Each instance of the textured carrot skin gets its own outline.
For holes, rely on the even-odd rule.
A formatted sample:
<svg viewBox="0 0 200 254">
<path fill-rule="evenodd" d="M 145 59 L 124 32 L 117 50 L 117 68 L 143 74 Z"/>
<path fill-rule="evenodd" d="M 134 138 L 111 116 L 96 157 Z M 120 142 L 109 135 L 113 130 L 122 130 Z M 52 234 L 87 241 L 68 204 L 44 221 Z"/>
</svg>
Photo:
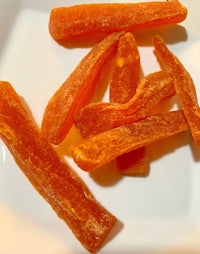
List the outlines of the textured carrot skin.
<svg viewBox="0 0 200 254">
<path fill-rule="evenodd" d="M 117 53 L 113 71 L 110 83 L 110 102 L 119 103 L 127 103 L 133 96 L 140 81 L 141 72 L 140 57 L 138 49 L 137 43 L 133 34 L 129 32 L 121 36 L 118 43 Z M 124 154 L 116 158 L 116 164 L 118 169 L 121 174 L 130 176 L 137 175 L 143 175 L 149 173 L 149 162 L 145 147 L 141 148 Z"/>
<path fill-rule="evenodd" d="M 134 32 L 142 29 L 151 28 L 172 24 L 178 23 L 184 20 L 187 15 L 187 9 L 177 0 L 169 0 L 171 1 L 154 2 L 134 3 L 88 4 L 76 5 L 69 7 L 61 7 L 52 9 L 49 21 L 49 30 L 52 37 L 56 40 L 67 40 L 71 38 L 100 33 L 110 33 L 118 31 L 129 31 Z"/>
<path fill-rule="evenodd" d="M 126 103 L 132 98 L 136 91 L 136 89 L 139 83 L 141 74 L 140 57 L 138 49 L 137 43 L 133 34 L 131 33 L 126 33 L 120 37 L 118 44 L 117 53 L 113 70 L 112 76 L 110 82 L 110 102 L 119 103 Z"/>
<path fill-rule="evenodd" d="M 169 50 L 160 36 L 155 36 L 153 39 L 154 49 L 155 47 L 155 52 L 158 57 L 167 70 L 171 72 L 174 78 L 174 84 L 177 95 L 180 103 L 184 112 L 196 145 L 200 146 L 200 108 L 199 108 L 197 96 L 194 83 L 191 76 L 177 57 Z"/>
<path fill-rule="evenodd" d="M 102 70 L 107 59 L 113 55 L 116 48 L 119 37 L 124 33 L 113 33 L 91 49 L 91 50 L 82 60 L 68 78 L 55 93 L 49 101 L 46 107 L 43 117 L 41 128 L 41 132 L 44 137 L 50 142 L 54 144 L 59 144 L 65 137 L 73 124 L 73 119 L 75 114 L 85 105 L 90 101 L 98 85 Z"/>
<path fill-rule="evenodd" d="M 152 108 L 165 98 L 166 98 L 175 94 L 173 80 L 172 76 L 168 73 L 164 71 L 160 71 L 148 75 L 142 80 L 137 89 L 135 96 L 127 103 L 123 104 L 102 102 L 92 103 L 82 108 L 79 113 L 75 116 L 74 121 L 75 125 L 77 129 L 83 137 L 88 137 L 93 135 L 121 125 L 137 121 L 147 116 Z"/>
<path fill-rule="evenodd" d="M 134 123 L 121 126 L 115 128 L 101 133 L 84 140 L 78 144 L 73 145 L 71 148 L 71 153 L 74 160 L 80 168 L 86 171 L 90 171 L 102 166 L 116 158 L 118 156 L 122 154 L 130 151 L 147 145 L 165 138 L 167 138 L 181 132 L 188 130 L 188 126 L 183 112 L 181 111 L 173 111 L 161 114 L 151 116 L 143 120 Z"/>
<path fill-rule="evenodd" d="M 38 129 L 30 113 L 24 105 L 21 99 L 10 84 L 6 82 L 0 82 L 0 136 L 7 146 L 14 158 L 16 162 L 33 186 L 51 206 L 60 218 L 64 220 L 71 229 L 77 238 L 86 249 L 92 253 L 97 251 L 102 246 L 103 242 L 113 227 L 116 222 L 116 218 L 104 209 L 95 199 L 78 175 L 63 161 L 61 161 L 52 147 L 45 139 L 41 137 Z"/>
</svg>

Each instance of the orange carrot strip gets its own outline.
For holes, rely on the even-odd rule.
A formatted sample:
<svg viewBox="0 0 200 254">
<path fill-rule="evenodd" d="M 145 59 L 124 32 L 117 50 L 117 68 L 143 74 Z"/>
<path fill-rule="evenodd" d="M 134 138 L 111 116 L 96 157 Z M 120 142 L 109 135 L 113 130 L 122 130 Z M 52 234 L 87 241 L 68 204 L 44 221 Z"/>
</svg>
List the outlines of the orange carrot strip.
<svg viewBox="0 0 200 254">
<path fill-rule="evenodd" d="M 132 33 L 126 33 L 120 37 L 118 44 L 117 54 L 113 71 L 110 83 L 110 102 L 119 103 L 126 103 L 132 98 L 135 93 L 140 80 L 140 72 L 141 74 L 140 65 L 140 57 L 136 41 Z"/>
<path fill-rule="evenodd" d="M 194 83 L 190 75 L 178 58 L 169 50 L 160 36 L 156 36 L 153 38 L 153 42 L 155 49 L 156 54 L 167 69 L 167 70 L 171 72 L 174 78 L 174 83 L 175 89 L 179 99 L 181 105 L 184 112 L 192 134 L 195 142 L 199 147 L 200 143 L 200 108 L 199 108 L 197 96 Z"/>
<path fill-rule="evenodd" d="M 141 119 L 146 117 L 151 109 L 157 104 L 165 98 L 174 95 L 175 91 L 174 90 L 173 78 L 170 74 L 164 71 L 161 71 L 147 75 L 143 80 L 142 80 L 138 87 L 135 95 L 129 102 L 124 104 L 110 103 L 102 102 L 92 103 L 82 108 L 79 113 L 75 117 L 74 122 L 77 128 L 83 137 L 88 137 L 93 135 L 123 124 L 130 123 Z"/>
<path fill-rule="evenodd" d="M 84 140 L 78 144 L 73 145 L 71 148 L 71 153 L 74 160 L 80 168 L 86 171 L 93 170 L 106 164 L 114 159 L 118 156 L 122 154 L 139 148 L 160 140 L 169 137 L 178 133 L 188 130 L 188 126 L 183 112 L 181 110 L 177 111 L 173 111 L 161 114 L 149 116 L 149 117 L 143 120 L 134 123 L 121 126 L 115 128 L 101 133 Z"/>
<path fill-rule="evenodd" d="M 69 7 L 61 7 L 52 9 L 51 12 L 49 22 L 49 30 L 52 37 L 56 40 L 67 40 L 71 38 L 100 33 L 110 33 L 124 30 L 134 32 L 143 29 L 157 27 L 181 22 L 187 17 L 187 9 L 177 0 L 169 0 L 171 1 L 155 2 L 131 3 L 120 3 L 88 4 L 76 5 Z"/>
<path fill-rule="evenodd" d="M 102 41 L 93 48 L 83 59 L 71 74 L 68 78 L 56 92 L 49 101 L 44 113 L 41 129 L 42 135 L 50 142 L 54 144 L 59 144 L 65 137 L 73 124 L 73 118 L 76 113 L 85 105 L 90 101 L 98 85 L 101 74 L 102 69 L 107 59 L 113 55 L 116 48 L 119 37 L 124 33 L 114 33 L 109 36 Z"/>
<path fill-rule="evenodd" d="M 141 74 L 140 65 L 140 57 L 138 49 L 137 43 L 133 34 L 129 32 L 121 36 L 119 40 L 118 45 L 117 54 L 113 71 L 110 83 L 110 102 L 119 103 L 127 103 L 133 96 L 140 81 L 140 72 Z M 141 148 L 124 154 L 116 158 L 116 162 L 118 170 L 121 174 L 130 176 L 137 175 L 143 175 L 148 173 L 149 169 L 149 161 L 146 152 L 146 147 Z"/>
<path fill-rule="evenodd" d="M 99 250 L 107 236 L 116 222 L 116 218 L 108 212 L 99 204 L 79 177 L 65 162 L 60 160 L 55 151 L 49 143 L 45 139 L 41 137 L 37 127 L 30 113 L 10 84 L 6 82 L 0 82 L 0 136 L 7 146 L 14 158 L 16 162 L 33 186 L 51 206 L 60 218 L 64 220 L 76 237 L 87 250 L 93 253 Z"/>
</svg>

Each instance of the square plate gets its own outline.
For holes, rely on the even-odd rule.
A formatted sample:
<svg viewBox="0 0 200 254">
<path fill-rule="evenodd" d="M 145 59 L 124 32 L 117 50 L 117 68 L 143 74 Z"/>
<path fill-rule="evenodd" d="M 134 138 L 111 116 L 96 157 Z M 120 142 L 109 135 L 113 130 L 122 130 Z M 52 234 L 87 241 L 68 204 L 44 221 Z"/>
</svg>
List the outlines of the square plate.
<svg viewBox="0 0 200 254">
<path fill-rule="evenodd" d="M 99 253 L 122 253 L 126 254 L 133 253 L 200 253 L 200 172 L 199 168 L 200 150 L 194 146 L 189 133 L 183 133 L 172 138 L 160 142 L 148 147 L 151 164 L 151 172 L 147 177 L 141 178 L 121 177 L 117 172 L 113 163 L 89 175 L 78 168 L 68 154 L 68 146 L 80 139 L 73 127 L 68 136 L 58 149 L 59 153 L 64 154 L 68 163 L 79 173 L 99 201 L 123 223 L 123 227 L 114 238 L 106 243 Z M 37 122 L 41 123 L 44 109 L 49 99 L 55 91 L 59 87 L 89 50 L 90 46 L 65 48 L 56 43 L 51 37 L 48 31 L 48 21 L 51 8 L 81 3 L 99 2 L 98 1 L 80 0 L 70 2 L 66 1 L 21 1 L 0 1 L 0 80 L 8 80 L 29 105 Z M 7 254 L 15 253 L 44 254 L 73 254 L 87 253 L 80 245 L 66 226 L 55 214 L 47 203 L 36 192 L 16 165 L 4 144 L 0 140 L 0 253 Z M 200 96 L 199 70 L 200 62 L 200 36 L 181 26 L 178 25 L 136 34 L 144 75 L 159 69 L 150 41 L 155 32 L 161 34 L 169 47 L 179 58 L 191 74 L 196 86 L 197 92 Z M 106 93 L 104 100 L 108 99 Z"/>
</svg>

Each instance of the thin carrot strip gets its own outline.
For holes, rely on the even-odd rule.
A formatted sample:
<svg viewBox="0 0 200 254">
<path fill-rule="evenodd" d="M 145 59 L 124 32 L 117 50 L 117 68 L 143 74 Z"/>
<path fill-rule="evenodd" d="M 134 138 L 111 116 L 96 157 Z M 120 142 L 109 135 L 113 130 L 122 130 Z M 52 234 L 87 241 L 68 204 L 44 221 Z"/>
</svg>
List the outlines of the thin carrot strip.
<svg viewBox="0 0 200 254">
<path fill-rule="evenodd" d="M 102 102 L 92 103 L 82 108 L 79 112 L 74 118 L 74 122 L 77 129 L 83 137 L 88 137 L 93 135 L 121 125 L 137 121 L 147 116 L 152 108 L 165 98 L 174 95 L 175 91 L 174 90 L 173 78 L 170 74 L 164 71 L 160 71 L 148 75 L 142 80 L 137 89 L 135 96 L 127 103 L 122 104 L 114 103 L 110 103 Z"/>
<path fill-rule="evenodd" d="M 41 131 L 43 136 L 50 142 L 54 144 L 59 144 L 65 137 L 73 124 L 73 119 L 75 114 L 85 105 L 90 101 L 98 85 L 102 70 L 105 64 L 106 60 L 114 54 L 114 50 L 117 48 L 117 44 L 119 37 L 124 33 L 122 32 L 120 33 L 113 33 L 98 44 L 92 48 L 92 50 L 86 55 L 75 69 L 68 78 L 55 93 L 49 101 L 44 113 L 42 122 Z"/>
<path fill-rule="evenodd" d="M 177 95 L 181 105 L 186 117 L 188 123 L 190 127 L 191 132 L 195 142 L 199 147 L 200 143 L 200 110 L 194 83 L 189 73 L 185 68 L 178 58 L 169 50 L 160 36 L 155 36 L 153 39 L 153 43 L 155 50 L 156 54 L 167 70 L 171 72 L 174 78 L 174 84 Z"/>
<path fill-rule="evenodd" d="M 110 102 L 119 103 L 126 103 L 132 98 L 136 91 L 136 89 L 139 83 L 141 74 L 140 57 L 138 49 L 137 43 L 133 34 L 131 33 L 126 33 L 120 37 L 118 44 L 117 53 L 114 65 L 114 67 L 110 82 Z"/>
<path fill-rule="evenodd" d="M 52 9 L 51 12 L 49 22 L 49 29 L 50 33 L 55 40 L 67 40 L 71 38 L 100 33 L 110 33 L 124 30 L 134 32 L 143 29 L 157 27 L 181 22 L 187 17 L 187 9 L 177 0 L 171 0 L 169 1 L 134 3 L 120 3 L 88 4 L 76 5 L 69 7 L 61 7 Z"/>
<path fill-rule="evenodd" d="M 137 43 L 133 34 L 129 32 L 119 38 L 117 53 L 114 67 L 110 83 L 110 102 L 119 103 L 127 103 L 133 96 L 140 81 L 141 72 L 140 59 Z M 149 171 L 149 162 L 145 147 L 124 154 L 116 158 L 116 164 L 119 171 L 122 175 L 127 175 L 131 176 L 136 175 L 146 175 Z"/>
<path fill-rule="evenodd" d="M 93 170 L 106 164 L 114 159 L 118 156 L 122 154 L 139 148 L 160 140 L 174 135 L 181 132 L 188 130 L 188 126 L 183 112 L 179 110 L 151 116 L 143 120 L 134 123 L 121 126 L 115 128 L 90 137 L 71 147 L 71 153 L 74 160 L 80 168 L 86 171 Z"/>
<path fill-rule="evenodd" d="M 87 250 L 93 253 L 99 250 L 107 236 L 116 222 L 116 218 L 107 211 L 100 205 L 80 178 L 67 164 L 58 157 L 55 151 L 46 139 L 42 138 L 36 125 L 30 113 L 24 105 L 21 99 L 10 84 L 6 82 L 0 82 L 0 136 L 7 146 L 19 167 L 34 187 L 51 206 L 60 218 L 69 226 L 76 237 Z"/>
</svg>

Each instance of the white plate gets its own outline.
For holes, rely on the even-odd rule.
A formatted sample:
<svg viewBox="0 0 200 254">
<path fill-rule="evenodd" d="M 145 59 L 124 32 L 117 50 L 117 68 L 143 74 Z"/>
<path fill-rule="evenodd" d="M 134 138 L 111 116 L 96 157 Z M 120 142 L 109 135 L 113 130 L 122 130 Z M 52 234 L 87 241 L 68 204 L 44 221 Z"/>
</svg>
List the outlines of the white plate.
<svg viewBox="0 0 200 254">
<path fill-rule="evenodd" d="M 78 171 L 98 200 L 120 220 L 124 225 L 118 234 L 101 249 L 100 253 L 110 253 L 123 254 L 136 253 L 142 254 L 147 253 L 200 253 L 200 171 L 199 167 L 200 155 L 200 149 L 194 148 L 189 134 L 181 134 L 174 138 L 160 142 L 151 147 L 151 171 L 149 176 L 145 178 L 120 178 L 114 169 L 104 168 L 91 175 L 81 171 L 74 164 L 70 157 L 66 156 L 66 160 Z M 41 123 L 43 111 L 48 100 L 54 92 L 68 76 L 83 56 L 88 52 L 90 48 L 64 48 L 57 44 L 50 36 L 48 30 L 48 21 L 50 9 L 57 6 L 66 5 L 68 1 L 17 1 L 0 1 L 0 80 L 6 80 L 12 83 L 19 94 L 23 96 L 29 105 L 37 122 Z M 87 253 L 80 245 L 66 226 L 55 214 L 44 200 L 35 191 L 16 165 L 4 144 L 0 140 L 0 253 L 5 254 L 74 254 Z M 144 73 L 146 74 L 159 69 L 153 50 L 149 43 L 150 37 L 155 33 L 160 33 L 167 43 L 169 47 L 180 59 L 191 74 L 196 84 L 197 91 L 200 96 L 199 70 L 200 62 L 200 36 L 193 33 L 180 26 L 174 26 L 169 28 L 137 34 Z M 58 152 L 67 153 L 67 149 L 64 144 L 76 142 L 77 137 L 73 128 Z M 75 3 L 93 2 L 80 0 Z M 144 38 L 147 43 L 142 45 Z"/>
</svg>

